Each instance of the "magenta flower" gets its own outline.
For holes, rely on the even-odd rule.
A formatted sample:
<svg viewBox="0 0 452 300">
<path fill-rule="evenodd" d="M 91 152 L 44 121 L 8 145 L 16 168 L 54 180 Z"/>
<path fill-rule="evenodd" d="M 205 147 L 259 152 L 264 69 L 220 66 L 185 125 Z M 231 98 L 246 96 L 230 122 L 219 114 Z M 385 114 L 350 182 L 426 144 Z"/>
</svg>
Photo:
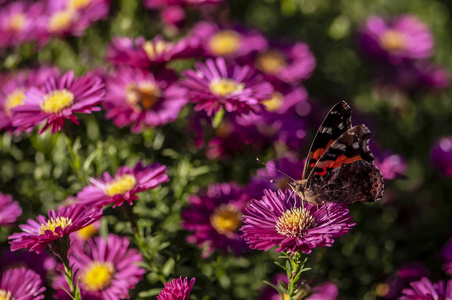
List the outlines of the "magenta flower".
<svg viewBox="0 0 452 300">
<path fill-rule="evenodd" d="M 241 229 L 244 238 L 252 249 L 257 249 L 266 251 L 275 246 L 277 246 L 276 252 L 284 251 L 294 253 L 298 251 L 309 254 L 315 248 L 319 246 L 327 247 L 331 247 L 335 238 L 344 234 L 355 224 L 350 222 L 352 217 L 345 205 L 334 203 L 326 203 L 330 219 L 329 220 L 324 206 L 314 206 L 308 203 L 304 203 L 304 209 L 299 197 L 293 196 L 291 192 L 287 190 L 284 192 L 280 190 L 276 193 L 270 190 L 265 190 L 262 200 L 252 200 L 245 210 L 243 217 L 243 225 Z"/>
<path fill-rule="evenodd" d="M 448 137 L 443 137 L 438 140 L 434 145 L 431 151 L 431 159 L 434 166 L 443 174 L 448 177 L 452 177 L 452 136 L 446 136 Z"/>
<path fill-rule="evenodd" d="M 132 125 L 132 132 L 140 132 L 145 128 L 160 126 L 174 121 L 182 108 L 187 102 L 185 89 L 176 84 L 177 76 L 173 71 L 162 71 L 154 76 L 151 72 L 139 69 L 123 68 L 111 75 L 107 82 L 107 95 L 103 103 L 107 111 L 107 119 L 113 119 L 116 126 L 121 127 Z"/>
<path fill-rule="evenodd" d="M 368 18 L 362 30 L 360 43 L 362 47 L 372 58 L 383 59 L 393 64 L 399 64 L 402 60 L 407 60 L 425 58 L 431 56 L 433 52 L 434 42 L 430 29 L 414 15 L 403 15 L 388 21 L 380 17 L 374 16 Z"/>
<path fill-rule="evenodd" d="M 336 300 L 339 294 L 339 292 L 336 284 L 332 282 L 327 282 L 322 284 L 314 287 L 310 290 L 310 296 L 307 297 L 306 300 Z"/>
<path fill-rule="evenodd" d="M 258 113 L 261 109 L 261 101 L 271 98 L 272 86 L 263 80 L 262 76 L 257 74 L 248 66 L 241 67 L 237 65 L 227 65 L 223 58 L 218 58 L 215 60 L 208 59 L 205 64 L 201 63 L 195 63 L 196 70 L 187 70 L 182 73 L 188 78 L 182 84 L 189 90 L 188 96 L 191 101 L 197 103 L 195 110 L 205 110 L 209 116 L 217 112 L 224 107 L 227 112 L 235 112 L 240 115 L 250 113 Z"/>
<path fill-rule="evenodd" d="M 14 223 L 21 214 L 22 214 L 22 210 L 18 202 L 13 200 L 13 196 L 6 194 L 2 194 L 0 191 L 0 225 L 8 225 Z"/>
<path fill-rule="evenodd" d="M 262 51 L 267 48 L 268 42 L 262 34 L 256 31 L 239 28 L 222 28 L 215 23 L 206 22 L 202 21 L 194 26 L 191 35 L 200 39 L 203 50 L 203 56 L 217 57 L 222 56 L 232 60 L 239 58 L 245 60 L 250 55 Z"/>
<path fill-rule="evenodd" d="M 238 254 L 247 248 L 247 247 L 239 231 L 241 224 L 242 213 L 243 209 L 249 201 L 249 197 L 243 188 L 234 183 L 220 183 L 209 186 L 207 191 L 200 194 L 190 196 L 188 201 L 190 205 L 183 213 L 183 227 L 192 233 L 187 238 L 187 242 L 194 243 L 199 247 L 205 250 L 204 255 L 208 255 L 217 249 L 221 251 L 229 251 Z"/>
<path fill-rule="evenodd" d="M 162 36 L 156 36 L 153 40 L 147 41 L 142 37 L 138 37 L 135 41 L 128 37 L 115 37 L 107 48 L 107 60 L 111 63 L 118 65 L 123 65 L 140 68 L 147 68 L 156 65 L 163 64 L 171 60 L 195 57 L 199 55 L 199 40 L 195 37 L 184 38 L 174 43 L 173 42 L 165 41 Z"/>
<path fill-rule="evenodd" d="M 91 300 L 97 300 L 108 299 L 112 300 L 129 299 L 129 290 L 133 289 L 140 280 L 145 271 L 139 264 L 143 262 L 141 255 L 136 249 L 130 248 L 130 243 L 128 238 L 115 235 L 109 233 L 107 241 L 102 237 L 96 237 L 88 241 L 86 245 L 86 249 L 79 244 L 73 246 L 70 258 L 70 263 L 74 265 L 74 269 L 78 269 L 77 279 L 80 284 L 82 299 Z M 59 299 L 70 299 L 67 294 L 61 287 L 69 288 L 65 280 L 64 275 L 60 275 L 53 285 L 57 292 L 55 296 Z"/>
<path fill-rule="evenodd" d="M 157 297 L 157 300 L 188 300 L 190 294 L 196 278 L 192 278 L 189 283 L 187 277 L 182 280 L 182 276 L 177 279 L 173 279 L 170 283 L 165 283 L 165 286 L 161 292 Z"/>
<path fill-rule="evenodd" d="M 27 224 L 18 226 L 24 231 L 20 233 L 15 233 L 9 237 L 11 246 L 11 251 L 15 251 L 19 249 L 27 248 L 31 251 L 41 252 L 51 243 L 56 240 L 66 237 L 70 234 L 93 223 L 102 217 L 102 210 L 87 209 L 80 206 L 68 206 L 60 208 L 56 211 L 52 210 L 48 211 L 48 219 L 40 214 L 36 219 L 37 221 L 29 219 Z"/>
<path fill-rule="evenodd" d="M 166 173 L 166 167 L 157 163 L 148 166 L 144 166 L 139 161 L 133 169 L 127 166 L 120 167 L 114 177 L 105 171 L 101 179 L 90 178 L 90 182 L 93 184 L 86 187 L 78 193 L 77 197 L 80 201 L 78 202 L 83 205 L 97 207 L 102 207 L 113 203 L 113 207 L 121 206 L 125 201 L 131 205 L 133 200 L 138 200 L 137 193 L 153 189 L 157 187 L 162 183 L 167 182 L 169 179 Z"/>
<path fill-rule="evenodd" d="M 150 9 L 157 10 L 163 9 L 170 6 L 174 5 L 187 6 L 192 6 L 196 8 L 200 5 L 205 4 L 218 4 L 224 1 L 222 0 L 189 0 L 191 1 L 183 0 L 144 0 L 143 2 L 146 7 Z"/>
<path fill-rule="evenodd" d="M 43 285 L 41 279 L 38 274 L 31 270 L 29 270 L 23 267 L 19 267 L 21 268 L 10 269 L 4 272 L 1 277 L 0 290 L 0 299 L 10 300 L 39 300 L 44 299 L 45 296 L 41 294 L 47 289 Z"/>
<path fill-rule="evenodd" d="M 389 180 L 396 179 L 402 177 L 402 178 L 406 176 L 406 172 L 407 164 L 405 160 L 402 156 L 395 154 L 388 154 L 390 155 L 377 156 L 375 162 L 375 166 L 380 170 L 382 174 L 385 179 L 391 179 Z"/>
<path fill-rule="evenodd" d="M 46 277 L 48 272 L 53 272 L 57 266 L 55 258 L 45 252 L 38 254 L 35 252 L 26 252 L 22 251 L 12 252 L 9 249 L 2 252 L 0 259 L 0 274 L 6 272 L 6 270 L 15 268 L 20 267 L 25 267 L 36 272 L 44 281 Z"/>
<path fill-rule="evenodd" d="M 410 284 L 411 288 L 404 289 L 402 292 L 402 296 L 397 299 L 401 300 L 445 300 L 452 299 L 452 280 L 450 280 L 445 284 L 442 280 L 435 284 L 425 277 L 424 277 L 418 281 L 412 282 Z"/>
<path fill-rule="evenodd" d="M 160 17 L 163 23 L 171 29 L 175 29 L 173 28 L 179 29 L 183 27 L 186 16 L 185 10 L 182 7 L 178 5 L 174 5 L 166 7 L 160 11 Z"/>
<path fill-rule="evenodd" d="M 287 83 L 295 83 L 306 80 L 311 76 L 316 64 L 315 58 L 309 48 L 305 43 L 299 42 L 289 46 L 275 46 L 257 54 L 254 60 L 255 67 L 270 78 L 275 78 Z"/>
<path fill-rule="evenodd" d="M 25 93 L 26 99 L 25 103 L 12 109 L 13 126 L 20 127 L 27 127 L 36 125 L 45 122 L 44 126 L 39 133 L 43 133 L 47 128 L 51 127 L 51 134 L 63 129 L 64 120 L 68 119 L 77 124 L 80 124 L 74 113 L 88 113 L 101 110 L 97 106 L 103 98 L 105 93 L 104 86 L 100 78 L 95 77 L 90 74 L 84 77 L 75 78 L 73 72 L 69 72 L 58 78 L 52 77 L 41 89 L 35 88 L 31 88 Z"/>
</svg>

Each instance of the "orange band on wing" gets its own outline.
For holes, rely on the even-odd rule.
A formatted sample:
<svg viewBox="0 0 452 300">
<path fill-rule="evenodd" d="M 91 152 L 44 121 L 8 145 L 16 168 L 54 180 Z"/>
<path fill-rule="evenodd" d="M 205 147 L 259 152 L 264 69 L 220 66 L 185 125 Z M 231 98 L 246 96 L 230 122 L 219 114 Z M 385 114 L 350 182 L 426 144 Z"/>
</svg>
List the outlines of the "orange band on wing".
<svg viewBox="0 0 452 300">
<path fill-rule="evenodd" d="M 363 158 L 359 155 L 350 158 L 344 155 L 340 155 L 335 161 L 330 160 L 328 161 L 323 161 L 319 162 L 316 166 L 316 169 L 321 169 L 321 171 L 319 171 L 315 172 L 315 175 L 319 175 L 322 176 L 327 173 L 327 169 L 334 169 L 339 167 L 343 165 L 344 164 L 348 164 L 362 159 Z"/>
</svg>

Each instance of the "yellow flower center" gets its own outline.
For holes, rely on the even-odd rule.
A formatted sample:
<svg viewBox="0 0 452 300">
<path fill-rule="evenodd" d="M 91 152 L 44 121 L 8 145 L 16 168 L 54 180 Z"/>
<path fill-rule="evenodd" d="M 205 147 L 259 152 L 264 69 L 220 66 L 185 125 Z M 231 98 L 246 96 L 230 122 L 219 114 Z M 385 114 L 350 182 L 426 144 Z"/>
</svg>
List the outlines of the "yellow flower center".
<svg viewBox="0 0 452 300">
<path fill-rule="evenodd" d="M 14 299 L 9 291 L 6 291 L 2 289 L 0 289 L 0 300 L 15 300 L 15 297 Z"/>
<path fill-rule="evenodd" d="M 151 41 L 144 42 L 143 49 L 146 53 L 149 59 L 154 60 L 152 59 L 156 59 L 156 57 L 160 55 L 164 52 L 169 50 L 173 45 L 174 44 L 164 41 L 159 41 L 155 43 Z"/>
<path fill-rule="evenodd" d="M 276 111 L 281 107 L 284 102 L 284 97 L 281 93 L 277 92 L 274 92 L 271 98 L 262 102 L 262 104 L 264 104 L 267 110 L 268 111 L 272 112 Z"/>
<path fill-rule="evenodd" d="M 13 109 L 15 107 L 23 104 L 26 97 L 23 89 L 18 89 L 8 95 L 5 102 L 5 110 L 7 115 L 10 116 L 11 116 L 11 109 Z"/>
<path fill-rule="evenodd" d="M 382 283 L 378 284 L 375 290 L 376 295 L 379 297 L 384 297 L 389 293 L 390 289 L 389 285 L 385 283 Z"/>
<path fill-rule="evenodd" d="M 244 83 L 239 83 L 231 79 L 215 79 L 209 84 L 209 88 L 212 93 L 221 96 L 226 96 L 231 94 L 235 92 L 241 91 L 244 89 L 245 85 Z"/>
<path fill-rule="evenodd" d="M 67 10 L 57 12 L 51 16 L 48 26 L 49 30 L 54 32 L 63 31 L 69 28 L 70 25 L 72 21 L 74 15 L 74 11 L 69 9 Z"/>
<path fill-rule="evenodd" d="M 231 205 L 223 204 L 216 208 L 210 219 L 210 222 L 213 228 L 220 234 L 229 235 L 237 231 L 241 224 L 241 220 L 242 214 L 238 209 Z"/>
<path fill-rule="evenodd" d="M 98 231 L 95 225 L 93 224 L 91 224 L 77 231 L 77 236 L 84 241 L 88 240 L 89 239 L 94 236 L 97 232 Z"/>
<path fill-rule="evenodd" d="M 231 54 L 235 53 L 239 50 L 241 42 L 241 35 L 235 31 L 231 30 L 221 30 L 216 33 L 209 39 L 208 43 L 208 47 L 213 54 L 219 56 Z"/>
<path fill-rule="evenodd" d="M 83 286 L 84 290 L 91 291 L 99 291 L 104 289 L 110 285 L 113 273 L 114 273 L 114 266 L 108 262 L 104 262 L 94 261 L 87 267 L 82 271 L 80 279 Z"/>
<path fill-rule="evenodd" d="M 17 14 L 12 15 L 10 19 L 10 28 L 15 31 L 19 31 L 24 27 L 26 18 L 25 19 L 25 15 L 21 13 L 17 13 Z"/>
<path fill-rule="evenodd" d="M 57 217 L 56 219 L 50 218 L 52 219 L 48 220 L 47 224 L 41 224 L 41 228 L 38 229 L 39 234 L 44 234 L 46 230 L 49 230 L 55 233 L 55 229 L 58 227 L 62 227 L 60 228 L 63 229 L 73 224 L 70 218 L 62 217 Z"/>
<path fill-rule="evenodd" d="M 276 229 L 278 233 L 287 237 L 294 237 L 301 236 L 309 229 L 316 225 L 315 218 L 312 217 L 308 211 L 302 208 L 293 208 L 290 210 L 286 210 L 276 223 Z"/>
<path fill-rule="evenodd" d="M 92 0 L 70 0 L 68 4 L 68 8 L 73 10 L 77 10 L 82 9 L 89 5 L 91 1 Z"/>
<path fill-rule="evenodd" d="M 159 101 L 161 97 L 161 91 L 159 87 L 155 83 L 151 82 L 144 82 L 137 84 L 129 84 L 126 88 L 126 100 L 132 105 L 134 109 L 141 110 L 141 108 L 147 110 L 151 109 L 156 106 Z"/>
<path fill-rule="evenodd" d="M 283 300 L 290 300 L 290 296 L 287 294 L 283 294 Z"/>
<path fill-rule="evenodd" d="M 404 35 L 402 33 L 392 30 L 388 30 L 382 34 L 380 38 L 380 43 L 383 48 L 389 51 L 399 51 L 404 49 L 406 43 Z"/>
<path fill-rule="evenodd" d="M 65 89 L 60 90 L 56 90 L 49 93 L 44 96 L 44 101 L 40 104 L 41 110 L 47 113 L 51 113 L 55 114 L 60 112 L 64 109 L 69 107 L 73 104 L 74 96 L 71 92 Z"/>
<path fill-rule="evenodd" d="M 121 176 L 116 179 L 107 185 L 104 190 L 106 195 L 112 197 L 118 194 L 123 195 L 134 188 L 136 184 L 136 179 L 133 175 L 127 174 L 122 176 Z"/>
<path fill-rule="evenodd" d="M 281 52 L 274 50 L 270 50 L 260 54 L 257 56 L 255 63 L 256 68 L 266 73 L 273 74 L 277 73 L 278 72 L 284 67 L 288 64 L 287 63 L 284 56 Z"/>
</svg>

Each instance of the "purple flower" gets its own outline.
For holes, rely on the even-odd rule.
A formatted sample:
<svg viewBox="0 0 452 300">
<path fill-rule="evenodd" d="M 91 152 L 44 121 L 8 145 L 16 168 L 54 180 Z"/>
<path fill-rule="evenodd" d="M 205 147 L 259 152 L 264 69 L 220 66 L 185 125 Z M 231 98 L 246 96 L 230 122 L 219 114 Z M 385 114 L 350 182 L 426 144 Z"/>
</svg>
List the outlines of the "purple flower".
<svg viewBox="0 0 452 300">
<path fill-rule="evenodd" d="M 287 190 L 284 192 L 280 190 L 276 193 L 270 190 L 265 190 L 262 200 L 252 200 L 245 210 L 243 217 L 243 225 L 241 229 L 244 238 L 252 249 L 266 250 L 278 245 L 276 252 L 284 251 L 294 253 L 298 251 L 309 254 L 315 248 L 319 246 L 330 247 L 334 243 L 334 238 L 344 234 L 355 224 L 350 222 L 352 218 L 345 204 L 329 203 L 326 204 L 329 215 L 329 220 L 324 206 L 314 206 L 308 203 L 304 203 L 304 209 L 300 199 Z"/>
<path fill-rule="evenodd" d="M 257 54 L 254 60 L 255 67 L 270 78 L 275 78 L 287 83 L 294 83 L 308 79 L 311 76 L 316 64 L 315 58 L 309 48 L 305 43 L 299 42 L 289 46 L 275 46 Z"/>
<path fill-rule="evenodd" d="M 261 107 L 261 101 L 271 98 L 272 86 L 263 80 L 262 76 L 257 74 L 248 66 L 241 67 L 237 65 L 227 65 L 223 58 L 217 58 L 215 61 L 210 59 L 204 63 L 195 63 L 196 70 L 187 70 L 183 72 L 187 78 L 182 84 L 189 90 L 188 96 L 191 101 L 197 103 L 195 110 L 205 110 L 209 116 L 217 112 L 224 107 L 227 112 L 235 112 L 240 115 L 250 113 L 256 113 L 260 111 Z"/>
<path fill-rule="evenodd" d="M 432 35 L 428 27 L 423 23 L 414 15 L 403 15 L 388 21 L 378 16 L 373 16 L 367 19 L 362 30 L 360 43 L 363 49 L 372 57 L 376 59 L 383 59 L 393 64 L 398 64 L 405 60 L 425 58 L 431 56 L 433 52 L 434 43 Z"/>
<path fill-rule="evenodd" d="M 142 162 L 138 162 L 134 168 L 123 166 L 119 168 L 115 176 L 113 177 L 105 171 L 101 179 L 91 178 L 90 181 L 93 184 L 86 187 L 78 193 L 77 197 L 80 201 L 78 202 L 83 205 L 97 207 L 102 207 L 114 203 L 113 207 L 121 206 L 125 201 L 131 205 L 133 200 L 138 200 L 137 193 L 153 189 L 157 187 L 162 183 L 167 182 L 169 179 L 166 173 L 166 167 L 157 163 L 143 167 Z"/>
<path fill-rule="evenodd" d="M 175 43 L 164 40 L 162 36 L 156 36 L 153 40 L 147 41 L 142 37 L 138 37 L 135 41 L 128 37 L 115 37 L 107 48 L 107 60 L 112 63 L 118 65 L 123 65 L 141 68 L 147 68 L 156 65 L 163 64 L 171 60 L 194 57 L 199 55 L 199 39 L 195 37 L 181 39 Z"/>
<path fill-rule="evenodd" d="M 234 60 L 238 58 L 245 59 L 250 55 L 261 51 L 267 48 L 268 42 L 262 34 L 256 31 L 239 28 L 234 28 L 230 29 L 226 28 L 221 28 L 216 23 L 204 22 L 205 21 L 197 23 L 193 28 L 191 35 L 200 39 L 203 50 L 203 56 L 207 56 L 214 57 L 223 56 L 229 59 Z"/>
<path fill-rule="evenodd" d="M 63 129 L 64 120 L 68 119 L 77 124 L 80 124 L 74 113 L 90 113 L 101 109 L 97 106 L 103 98 L 105 93 L 104 86 L 100 78 L 95 77 L 90 74 L 84 77 L 75 78 L 73 72 L 68 72 L 59 78 L 51 77 L 47 83 L 40 89 L 32 87 L 25 93 L 26 99 L 25 103 L 12 109 L 13 126 L 20 127 L 27 127 L 36 125 L 45 122 L 44 126 L 39 133 L 43 133 L 47 128 L 51 127 L 51 134 Z"/>
<path fill-rule="evenodd" d="M 425 277 L 420 280 L 410 283 L 411 288 L 407 288 L 402 291 L 403 295 L 397 299 L 401 300 L 445 300 L 452 299 L 452 280 L 450 280 L 445 284 L 442 280 L 435 284 Z"/>
<path fill-rule="evenodd" d="M 74 269 L 78 269 L 77 277 L 80 287 L 82 298 L 88 300 L 97 300 L 108 299 L 112 300 L 129 299 L 129 290 L 133 289 L 140 280 L 145 271 L 139 264 L 143 262 L 141 255 L 136 249 L 130 248 L 130 243 L 128 238 L 115 235 L 109 233 L 107 241 L 102 237 L 96 237 L 88 241 L 86 245 L 86 249 L 79 244 L 74 245 L 70 258 L 70 263 L 74 265 Z M 54 287 L 57 291 L 56 297 L 59 299 L 70 299 L 61 287 L 69 288 L 62 274 L 54 283 Z"/>
<path fill-rule="evenodd" d="M 113 119 L 116 126 L 120 127 L 132 125 L 132 132 L 141 132 L 143 128 L 161 126 L 167 123 L 173 122 L 177 117 L 181 109 L 187 102 L 185 89 L 176 84 L 177 76 L 173 71 L 162 71 L 154 76 L 151 72 L 139 69 L 123 68 L 111 75 L 107 82 L 107 94 L 103 103 L 107 111 L 107 118 Z"/>
<path fill-rule="evenodd" d="M 25 251 L 10 252 L 8 248 L 8 250 L 3 251 L 2 255 L 0 258 L 0 273 L 2 273 L 9 269 L 21 267 L 25 267 L 32 270 L 38 274 L 44 281 L 48 272 L 53 272 L 56 267 L 56 262 L 54 257 L 44 252 L 38 254 L 34 252 L 23 252 Z"/>
<path fill-rule="evenodd" d="M 157 297 L 157 300 L 188 300 L 190 294 L 196 278 L 192 278 L 189 283 L 187 277 L 182 280 L 181 275 L 178 279 L 174 279 L 170 282 L 165 284 L 165 286 L 161 292 Z"/>
<path fill-rule="evenodd" d="M 187 242 L 194 243 L 199 247 L 203 247 L 205 251 L 204 255 L 209 255 L 216 249 L 223 251 L 230 251 L 238 254 L 248 247 L 242 238 L 239 230 L 241 225 L 242 211 L 249 201 L 249 197 L 244 190 L 234 183 L 220 183 L 209 186 L 207 191 L 199 194 L 190 196 L 188 201 L 190 205 L 183 213 L 183 227 L 187 230 L 193 232 L 187 238 Z"/>
<path fill-rule="evenodd" d="M 147 8 L 155 10 L 163 9 L 169 6 L 175 5 L 188 6 L 193 6 L 194 8 L 198 7 L 203 4 L 218 4 L 224 1 L 222 0 L 188 0 L 190 1 L 184 0 L 143 0 L 144 4 Z"/>
<path fill-rule="evenodd" d="M 395 179 L 406 176 L 406 170 L 407 164 L 403 157 L 399 155 L 395 154 L 391 154 L 389 155 L 381 156 L 376 158 L 375 162 L 375 166 L 380 170 L 382 174 L 385 179 L 391 179 L 389 180 Z"/>
<path fill-rule="evenodd" d="M 61 208 L 56 211 L 52 210 L 48 211 L 48 219 L 40 214 L 36 219 L 37 221 L 29 219 L 27 224 L 18 226 L 24 231 L 20 233 L 15 233 L 9 237 L 11 246 L 11 251 L 15 251 L 19 249 L 26 248 L 32 251 L 41 252 L 52 242 L 67 236 L 72 233 L 99 220 L 102 216 L 102 210 L 87 209 L 80 206 L 70 206 Z"/>
<path fill-rule="evenodd" d="M 0 290 L 0 299 L 10 300 L 39 300 L 44 299 L 44 295 L 41 294 L 47 289 L 42 285 L 41 277 L 33 271 L 27 269 L 23 267 L 19 267 L 21 268 L 10 269 L 4 272 L 1 277 Z"/>
<path fill-rule="evenodd" d="M 22 210 L 18 202 L 13 200 L 13 196 L 6 194 L 2 194 L 0 191 L 0 225 L 8 225 L 14 223 L 21 214 L 22 214 Z"/>
<path fill-rule="evenodd" d="M 174 28 L 179 29 L 183 27 L 186 16 L 185 10 L 180 6 L 178 5 L 174 5 L 164 8 L 160 13 L 161 19 L 163 23 L 171 28 Z"/>
<path fill-rule="evenodd" d="M 452 136 L 446 136 L 448 137 L 443 137 L 438 140 L 434 145 L 431 151 L 431 159 L 435 167 L 443 173 L 446 177 L 452 177 Z"/>
<path fill-rule="evenodd" d="M 305 299 L 308 300 L 335 300 L 338 296 L 339 292 L 336 284 L 332 282 L 327 282 L 320 285 L 318 285 L 311 289 L 310 293 L 312 294 Z"/>
</svg>

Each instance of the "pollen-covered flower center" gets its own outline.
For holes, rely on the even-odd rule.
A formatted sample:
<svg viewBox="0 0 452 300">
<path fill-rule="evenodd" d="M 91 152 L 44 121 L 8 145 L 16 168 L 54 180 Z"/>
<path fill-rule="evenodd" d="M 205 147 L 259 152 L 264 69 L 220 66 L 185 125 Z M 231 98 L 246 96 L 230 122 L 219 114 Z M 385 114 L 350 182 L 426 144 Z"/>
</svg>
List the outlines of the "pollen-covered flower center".
<svg viewBox="0 0 452 300">
<path fill-rule="evenodd" d="M 143 48 L 149 59 L 155 59 L 164 52 L 170 50 L 173 44 L 165 41 L 151 42 L 153 41 L 148 41 L 144 43 Z"/>
<path fill-rule="evenodd" d="M 155 83 L 151 82 L 143 82 L 138 84 L 129 84 L 126 88 L 126 100 L 136 109 L 141 110 L 140 108 L 147 110 L 151 109 L 156 106 L 161 98 L 161 91 L 159 87 Z"/>
<path fill-rule="evenodd" d="M 14 299 L 9 291 L 6 291 L 2 289 L 0 289 L 0 300 L 15 300 L 15 297 Z"/>
<path fill-rule="evenodd" d="M 293 208 L 285 212 L 279 218 L 276 224 L 276 229 L 278 233 L 287 237 L 295 237 L 302 236 L 308 229 L 312 228 L 316 225 L 315 218 L 310 215 L 309 211 L 302 208 Z"/>
<path fill-rule="evenodd" d="M 380 43 L 383 48 L 389 51 L 399 51 L 404 49 L 406 43 L 405 38 L 403 34 L 397 31 L 392 30 L 388 30 L 382 34 L 380 38 Z"/>
<path fill-rule="evenodd" d="M 281 52 L 274 50 L 269 50 L 269 51 L 259 54 L 255 62 L 256 68 L 266 73 L 274 74 L 275 73 L 279 72 L 282 68 L 286 66 L 287 64 L 286 60 L 284 56 Z"/>
<path fill-rule="evenodd" d="M 68 8 L 70 9 L 77 10 L 84 8 L 90 4 L 91 0 L 70 0 L 68 4 Z"/>
<path fill-rule="evenodd" d="M 9 94 L 8 95 L 6 99 L 5 108 L 7 115 L 11 116 L 11 109 L 13 109 L 15 107 L 23 104 L 26 97 L 24 91 L 25 90 L 19 89 Z"/>
<path fill-rule="evenodd" d="M 277 92 L 274 92 L 271 98 L 262 102 L 265 106 L 267 111 L 273 112 L 278 110 L 282 105 L 284 101 L 284 97 L 281 93 Z"/>
<path fill-rule="evenodd" d="M 137 182 L 136 183 L 136 179 L 133 175 L 127 174 L 117 178 L 106 186 L 104 191 L 107 196 L 113 197 L 113 196 L 118 194 L 123 195 L 128 192 L 134 188 Z"/>
<path fill-rule="evenodd" d="M 72 10 L 65 10 L 54 13 L 50 18 L 48 25 L 49 30 L 54 32 L 63 31 L 69 28 L 70 25 L 72 21 L 74 15 L 74 11 Z"/>
<path fill-rule="evenodd" d="M 9 24 L 12 31 L 19 31 L 24 27 L 26 19 L 24 14 L 20 13 L 18 13 L 11 16 Z"/>
<path fill-rule="evenodd" d="M 38 230 L 39 234 L 44 234 L 46 230 L 49 230 L 55 233 L 56 228 L 61 227 L 62 230 L 71 225 L 72 225 L 72 221 L 70 218 L 62 217 L 61 217 L 54 218 L 49 219 L 46 224 L 41 224 L 41 226 Z"/>
<path fill-rule="evenodd" d="M 241 35 L 235 31 L 231 30 L 220 30 L 210 38 L 208 42 L 208 46 L 210 50 L 213 54 L 221 56 L 222 55 L 226 55 L 235 53 L 239 50 L 241 42 Z"/>
<path fill-rule="evenodd" d="M 213 214 L 211 215 L 210 222 L 212 226 L 218 233 L 228 235 L 236 232 L 239 228 L 241 224 L 241 220 L 242 214 L 238 209 L 231 205 L 223 204 L 216 208 Z"/>
<path fill-rule="evenodd" d="M 97 232 L 98 231 L 95 225 L 93 224 L 91 224 L 77 231 L 77 236 L 81 239 L 85 241 L 89 239 L 94 236 Z"/>
<path fill-rule="evenodd" d="M 98 291 L 102 290 L 106 288 L 110 285 L 114 271 L 114 267 L 111 263 L 107 262 L 94 261 L 83 270 L 80 277 L 84 290 L 91 291 Z"/>
<path fill-rule="evenodd" d="M 210 91 L 214 94 L 221 96 L 226 96 L 231 94 L 235 92 L 242 91 L 245 87 L 244 83 L 239 83 L 231 79 L 215 79 L 210 83 L 209 87 Z"/>
<path fill-rule="evenodd" d="M 69 107 L 73 104 L 74 100 L 74 95 L 69 91 L 65 89 L 60 90 L 56 90 L 49 93 L 44 96 L 44 101 L 40 104 L 41 110 L 47 113 L 51 113 L 55 114 L 60 112 L 64 109 Z"/>
</svg>

